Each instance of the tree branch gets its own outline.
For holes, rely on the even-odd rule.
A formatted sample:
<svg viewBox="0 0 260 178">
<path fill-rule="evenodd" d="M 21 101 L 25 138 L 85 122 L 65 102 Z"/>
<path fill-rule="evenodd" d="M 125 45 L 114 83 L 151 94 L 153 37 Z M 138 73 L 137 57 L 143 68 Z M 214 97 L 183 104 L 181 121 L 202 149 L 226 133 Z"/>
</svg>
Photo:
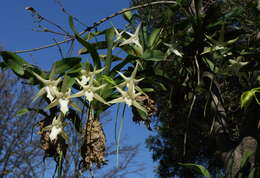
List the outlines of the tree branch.
<svg viewBox="0 0 260 178">
<path fill-rule="evenodd" d="M 88 27 L 83 31 L 78 34 L 82 35 L 85 33 L 90 31 L 103 23 L 108 20 L 112 18 L 122 14 L 126 12 L 138 9 L 143 8 L 160 4 L 176 4 L 176 2 L 174 1 L 159 1 L 155 2 L 152 2 L 128 8 L 125 8 L 115 13 L 100 20 L 96 22 L 92 25 Z M 75 39 L 75 36 L 72 37 L 59 42 L 54 43 L 47 45 L 41 47 L 24 50 L 15 51 L 16 54 L 21 53 L 32 52 L 48 48 L 68 42 Z"/>
</svg>

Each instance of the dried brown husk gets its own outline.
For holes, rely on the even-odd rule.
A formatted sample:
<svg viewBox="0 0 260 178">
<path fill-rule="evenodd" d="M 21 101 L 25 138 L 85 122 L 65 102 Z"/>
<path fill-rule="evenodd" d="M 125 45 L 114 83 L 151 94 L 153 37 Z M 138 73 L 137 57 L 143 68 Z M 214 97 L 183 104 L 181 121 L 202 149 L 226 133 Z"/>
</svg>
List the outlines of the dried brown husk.
<svg viewBox="0 0 260 178">
<path fill-rule="evenodd" d="M 156 114 L 157 110 L 156 105 L 155 107 L 155 102 L 152 98 L 147 95 L 141 95 L 143 96 L 139 96 L 135 99 L 144 106 L 147 111 L 147 114 L 148 118 L 149 118 Z M 144 121 L 145 120 L 136 114 L 134 114 L 133 121 L 138 122 Z"/>
<path fill-rule="evenodd" d="M 105 156 L 105 144 L 106 140 L 102 126 L 102 125 L 98 119 L 89 119 L 87 122 L 85 130 L 84 142 L 81 148 L 81 155 L 83 159 L 83 165 L 85 169 L 91 169 L 94 165 L 98 168 L 100 168 L 106 163 Z"/>
</svg>

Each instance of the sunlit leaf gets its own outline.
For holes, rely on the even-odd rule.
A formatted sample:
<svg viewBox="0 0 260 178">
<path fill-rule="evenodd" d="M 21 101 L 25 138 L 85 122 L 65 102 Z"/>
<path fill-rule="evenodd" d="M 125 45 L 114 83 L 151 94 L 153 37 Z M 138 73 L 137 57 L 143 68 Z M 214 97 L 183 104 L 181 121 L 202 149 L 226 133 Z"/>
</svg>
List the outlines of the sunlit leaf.
<svg viewBox="0 0 260 178">
<path fill-rule="evenodd" d="M 25 71 L 24 70 L 23 66 L 24 64 L 28 64 L 27 62 L 20 57 L 14 53 L 7 51 L 1 51 L 0 54 L 4 60 L 6 65 L 12 69 L 13 71 L 19 75 L 23 76 Z"/>
<path fill-rule="evenodd" d="M 152 46 L 156 46 L 156 42 L 158 45 L 159 40 L 159 36 L 161 31 L 161 29 L 155 29 L 151 34 L 148 39 L 148 44 L 147 44 L 149 48 L 154 47 Z"/>
<path fill-rule="evenodd" d="M 189 163 L 177 163 L 180 165 L 184 167 L 189 168 L 206 177 L 206 178 L 210 178 L 211 177 L 210 174 L 207 169 L 203 166 L 197 164 Z"/>
</svg>

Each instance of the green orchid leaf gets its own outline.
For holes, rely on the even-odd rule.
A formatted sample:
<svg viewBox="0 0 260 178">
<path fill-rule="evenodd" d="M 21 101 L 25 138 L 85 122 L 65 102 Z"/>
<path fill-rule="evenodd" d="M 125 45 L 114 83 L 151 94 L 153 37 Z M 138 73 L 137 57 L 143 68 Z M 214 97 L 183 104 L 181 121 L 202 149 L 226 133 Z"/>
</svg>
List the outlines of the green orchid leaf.
<svg viewBox="0 0 260 178">
<path fill-rule="evenodd" d="M 85 39 L 81 38 L 74 25 L 73 21 L 73 17 L 71 16 L 70 15 L 69 20 L 70 27 L 74 33 L 76 38 L 79 43 L 89 51 L 94 63 L 95 67 L 98 69 L 102 68 L 101 67 L 101 63 L 98 53 L 96 49 L 92 44 L 88 43 Z"/>
<path fill-rule="evenodd" d="M 256 168 L 252 168 L 250 171 L 249 176 L 248 174 L 248 178 L 254 178 L 255 176 L 255 174 Z"/>
<path fill-rule="evenodd" d="M 75 73 L 79 72 L 81 68 L 81 63 L 80 65 L 81 59 L 80 57 L 71 57 L 69 58 L 64 58 L 58 61 L 53 64 L 54 66 L 53 65 L 54 74 L 64 74 L 66 72 L 71 73 Z"/>
<path fill-rule="evenodd" d="M 245 152 L 240 163 L 240 169 L 242 169 L 245 165 L 248 160 L 254 153 L 255 152 Z"/>
<path fill-rule="evenodd" d="M 73 18 L 72 16 L 69 16 L 69 23 L 70 27 L 74 34 L 78 34 L 78 33 L 74 25 Z"/>
<path fill-rule="evenodd" d="M 4 62 L 0 62 L 0 67 L 2 70 L 6 70 L 8 67 L 8 65 L 3 61 Z"/>
<path fill-rule="evenodd" d="M 23 65 L 25 64 L 29 64 L 19 56 L 14 53 L 7 51 L 1 51 L 0 54 L 2 57 L 4 61 L 6 66 L 10 67 L 15 73 L 21 76 L 23 76 L 25 71 L 24 72 L 24 68 Z"/>
<path fill-rule="evenodd" d="M 207 169 L 203 166 L 197 164 L 189 163 L 177 163 L 180 165 L 184 167 L 192 169 L 198 173 L 206 177 L 206 178 L 210 178 L 211 177 L 210 174 Z"/>
<path fill-rule="evenodd" d="M 158 28 L 154 30 L 151 34 L 148 39 L 148 45 L 147 43 L 148 47 L 148 48 L 152 48 L 158 45 L 159 43 L 159 37 L 161 30 L 162 29 L 158 29 Z"/>
<path fill-rule="evenodd" d="M 255 95 L 255 91 L 253 90 L 249 90 L 251 91 L 247 91 L 242 94 L 240 100 L 240 104 L 242 110 L 244 108 L 245 109 L 249 106 L 253 99 Z"/>
<path fill-rule="evenodd" d="M 142 91 L 146 93 L 148 92 L 152 92 L 156 91 L 152 88 L 142 88 Z"/>
<path fill-rule="evenodd" d="M 146 49 L 142 57 L 144 60 L 151 61 L 163 61 L 165 57 L 164 54 L 165 53 L 163 53 L 159 50 L 152 50 L 148 49 L 147 51 Z"/>
<path fill-rule="evenodd" d="M 70 89 L 73 85 L 75 83 L 75 79 L 67 75 L 66 76 L 65 74 L 64 79 L 62 83 L 61 92 L 63 92 L 64 93 L 68 91 L 68 89 Z"/>
<path fill-rule="evenodd" d="M 103 75 L 102 78 L 109 83 L 115 86 L 116 85 L 118 84 L 110 77 L 106 75 Z"/>
<path fill-rule="evenodd" d="M 107 29 L 106 33 L 105 38 L 107 42 L 107 56 L 105 62 L 105 74 L 107 74 L 108 75 L 110 71 L 112 60 L 112 53 L 113 43 L 114 33 L 114 29 L 112 28 L 108 28 L 110 29 Z"/>
<path fill-rule="evenodd" d="M 83 39 L 78 35 L 76 33 L 76 38 L 79 43 L 83 45 L 86 49 L 88 49 L 93 60 L 94 64 L 98 70 L 99 69 L 101 68 L 101 61 L 99 57 L 98 53 L 95 47 L 94 46 Z"/>
<path fill-rule="evenodd" d="M 116 72 L 121 71 L 121 69 L 134 60 L 136 60 L 136 58 L 134 56 L 130 55 L 129 55 L 123 60 L 122 61 L 122 62 L 114 66 L 110 73 L 110 77 L 114 78 L 118 73 Z"/>
<path fill-rule="evenodd" d="M 92 43 L 93 48 L 94 46 L 95 48 L 96 49 L 106 49 L 107 47 L 107 41 L 98 41 L 100 42 Z M 81 48 L 78 52 L 79 55 L 87 54 L 91 52 L 86 48 L 84 47 L 85 48 Z"/>
</svg>

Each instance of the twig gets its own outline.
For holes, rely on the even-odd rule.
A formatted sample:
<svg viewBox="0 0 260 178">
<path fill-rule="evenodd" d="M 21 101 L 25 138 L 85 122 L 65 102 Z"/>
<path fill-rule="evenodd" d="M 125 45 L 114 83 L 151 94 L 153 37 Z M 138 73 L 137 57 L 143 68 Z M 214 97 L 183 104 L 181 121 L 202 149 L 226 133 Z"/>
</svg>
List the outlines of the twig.
<svg viewBox="0 0 260 178">
<path fill-rule="evenodd" d="M 161 4 L 176 4 L 176 2 L 174 1 L 159 1 L 155 2 L 152 2 L 141 5 L 133 6 L 135 7 L 125 8 L 115 13 L 100 20 L 96 22 L 91 26 L 90 26 L 83 31 L 79 33 L 81 35 L 85 33 L 90 31 L 106 21 L 112 18 L 122 14 L 126 12 L 134 10 L 151 6 Z M 56 43 L 54 43 L 40 47 L 36 48 L 29 49 L 25 50 L 15 51 L 15 53 L 23 53 L 36 51 L 48 48 L 53 47 L 57 45 L 65 43 L 74 39 L 75 39 L 75 36 L 74 36 L 70 38 Z"/>
</svg>

